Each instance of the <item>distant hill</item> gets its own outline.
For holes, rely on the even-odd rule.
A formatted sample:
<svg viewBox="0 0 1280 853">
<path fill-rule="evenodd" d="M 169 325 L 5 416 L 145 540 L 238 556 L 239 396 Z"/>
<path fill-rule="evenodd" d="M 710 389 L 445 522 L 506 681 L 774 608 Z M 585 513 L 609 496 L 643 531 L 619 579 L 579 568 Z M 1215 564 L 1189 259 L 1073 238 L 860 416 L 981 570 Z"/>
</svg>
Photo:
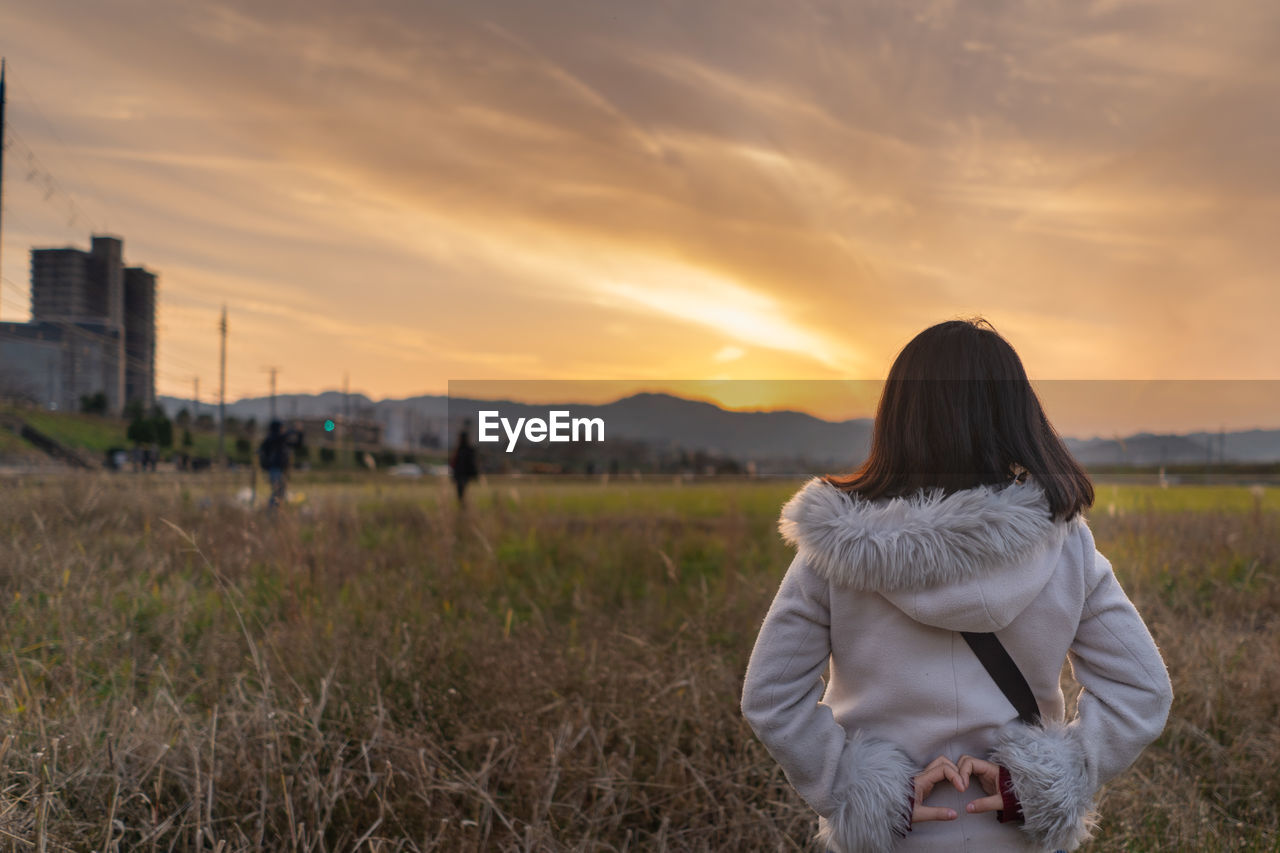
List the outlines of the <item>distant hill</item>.
<svg viewBox="0 0 1280 853">
<path fill-rule="evenodd" d="M 1141 433 L 1122 438 L 1065 439 L 1068 447 L 1080 462 L 1086 465 L 1191 465 L 1222 461 L 1230 463 L 1263 463 L 1280 461 L 1280 430 L 1251 430 L 1238 432 L 1220 433 L 1161 434 Z"/>
<path fill-rule="evenodd" d="M 1113 439 L 1096 438 L 1086 441 L 1068 438 L 1066 442 L 1073 455 L 1084 465 L 1145 465 L 1202 463 L 1206 461 L 1207 450 L 1205 446 L 1185 436 L 1142 433 L 1125 438 Z M 1218 458 L 1215 452 L 1214 461 Z"/>
<path fill-rule="evenodd" d="M 355 417 L 374 419 L 383 425 L 385 441 L 392 446 L 407 446 L 412 435 L 445 445 L 465 417 L 476 427 L 480 410 L 499 409 L 505 418 L 545 417 L 549 408 L 569 409 L 575 417 L 602 417 L 607 425 L 607 437 L 625 438 L 693 450 L 704 450 L 743 460 L 799 460 L 818 465 L 849 466 L 864 458 L 870 446 L 871 419 L 830 422 L 796 411 L 734 412 L 706 403 L 665 394 L 641 393 L 602 405 L 569 403 L 548 405 L 533 405 L 503 400 L 474 400 L 435 395 L 375 401 L 356 393 L 345 399 L 340 391 L 311 395 L 277 395 L 276 410 L 278 417 L 339 415 L 348 410 Z M 263 423 L 270 417 L 270 398 L 249 398 L 226 404 L 227 414 L 241 419 L 254 418 Z M 161 396 L 159 402 L 172 415 L 184 408 L 191 412 L 191 400 Z M 216 408 L 202 403 L 201 412 L 216 412 Z"/>
<path fill-rule="evenodd" d="M 869 450 L 872 422 L 869 418 L 831 422 L 797 411 L 742 412 L 726 410 L 712 404 L 659 393 L 640 393 L 606 404 L 554 404 L 532 405 L 501 400 L 474 400 L 432 395 L 374 401 L 363 395 L 330 391 L 319 394 L 278 394 L 275 408 L 280 417 L 350 414 L 382 423 L 386 442 L 392 446 L 409 446 L 411 434 L 419 438 L 418 444 L 445 446 L 463 418 L 471 419 L 474 429 L 481 409 L 499 409 L 506 418 L 545 416 L 549 408 L 569 409 L 575 417 L 602 417 L 607 425 L 607 437 L 627 438 L 674 447 L 724 454 L 743 461 L 802 462 L 821 467 L 850 467 L 861 461 Z M 1070 451 L 1085 465 L 1182 465 L 1218 461 L 1249 463 L 1280 461 L 1280 433 L 1280 429 L 1224 433 L 1158 434 L 1144 433 L 1118 438 L 1065 438 Z M 227 404 L 228 415 L 265 422 L 270 414 L 270 398 L 249 398 Z M 189 400 L 161 396 L 160 402 L 171 415 L 183 408 L 192 409 Z M 203 404 L 202 413 L 216 408 Z"/>
<path fill-rule="evenodd" d="M 706 451 L 745 461 L 794 461 L 820 465 L 849 466 L 865 457 L 870 445 L 871 421 L 865 418 L 834 423 L 795 411 L 739 412 L 726 410 L 709 403 L 663 394 L 641 393 L 604 405 L 536 406 L 518 403 L 451 399 L 449 416 L 454 423 L 464 416 L 477 425 L 479 410 L 497 408 L 508 418 L 545 416 L 549 408 L 568 408 L 575 417 L 602 418 L 607 426 L 607 436 L 633 439 L 664 446 Z"/>
</svg>

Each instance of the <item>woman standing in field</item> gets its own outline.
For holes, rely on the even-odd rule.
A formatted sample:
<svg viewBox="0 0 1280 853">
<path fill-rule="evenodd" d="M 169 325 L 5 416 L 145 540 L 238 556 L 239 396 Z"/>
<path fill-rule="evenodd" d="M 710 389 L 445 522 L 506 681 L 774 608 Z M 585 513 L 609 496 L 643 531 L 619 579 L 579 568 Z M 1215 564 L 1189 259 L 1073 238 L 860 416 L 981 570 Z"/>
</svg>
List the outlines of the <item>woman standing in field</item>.
<svg viewBox="0 0 1280 853">
<path fill-rule="evenodd" d="M 741 707 L 748 721 L 802 798 L 819 814 L 819 839 L 830 851 L 1048 851 L 1073 849 L 1090 837 L 1097 788 L 1127 768 L 1164 727 L 1172 697 L 1169 677 L 1153 639 L 1099 550 L 1081 513 L 1093 503 L 1093 485 L 1047 421 L 1016 352 L 984 320 L 943 322 L 920 333 L 895 359 L 879 405 L 869 457 L 855 473 L 810 480 L 783 508 L 779 531 L 798 549 L 759 632 L 746 675 Z M 1067 657 L 1082 688 L 1075 718 L 1067 723 L 1059 673 Z"/>
</svg>

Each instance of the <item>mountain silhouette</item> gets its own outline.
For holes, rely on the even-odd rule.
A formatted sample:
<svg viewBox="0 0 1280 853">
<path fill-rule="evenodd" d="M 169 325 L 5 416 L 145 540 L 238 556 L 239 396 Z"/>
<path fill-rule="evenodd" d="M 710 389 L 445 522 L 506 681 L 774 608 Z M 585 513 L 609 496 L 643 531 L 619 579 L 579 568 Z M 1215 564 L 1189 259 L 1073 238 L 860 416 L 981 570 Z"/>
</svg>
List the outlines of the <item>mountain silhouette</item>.
<svg viewBox="0 0 1280 853">
<path fill-rule="evenodd" d="M 409 446 L 409 435 L 429 436 L 440 445 L 447 444 L 464 418 L 470 419 L 474 434 L 481 410 L 498 410 L 506 419 L 545 417 L 550 409 L 567 409 L 574 417 L 603 418 L 607 437 L 626 438 L 674 448 L 722 454 L 744 462 L 792 462 L 836 469 L 853 467 L 864 459 L 870 447 L 872 421 L 869 417 L 830 422 L 799 411 L 733 411 L 714 404 L 663 393 L 637 393 L 606 404 L 564 403 L 538 404 L 429 395 L 375 401 L 364 395 L 329 391 L 317 394 L 283 394 L 275 398 L 278 417 L 340 417 L 348 411 L 355 418 L 380 421 L 388 446 Z M 1085 465 L 1182 465 L 1215 462 L 1259 463 L 1280 461 L 1280 429 L 1216 433 L 1160 434 L 1142 433 L 1120 438 L 1065 438 L 1070 451 Z M 226 405 L 227 414 L 241 419 L 252 417 L 263 425 L 270 414 L 270 399 L 265 397 L 239 400 Z M 191 400 L 161 396 L 159 402 L 171 415 L 183 408 L 192 411 Z M 203 403 L 201 413 L 216 413 L 216 407 Z"/>
</svg>

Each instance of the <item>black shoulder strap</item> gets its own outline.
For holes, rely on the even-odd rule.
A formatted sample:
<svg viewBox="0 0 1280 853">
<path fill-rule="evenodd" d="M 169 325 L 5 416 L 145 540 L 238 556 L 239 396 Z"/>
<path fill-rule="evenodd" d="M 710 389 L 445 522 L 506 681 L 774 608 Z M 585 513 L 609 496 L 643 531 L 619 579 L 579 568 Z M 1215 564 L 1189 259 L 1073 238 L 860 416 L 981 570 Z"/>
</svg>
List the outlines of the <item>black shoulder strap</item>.
<svg viewBox="0 0 1280 853">
<path fill-rule="evenodd" d="M 994 633 L 960 632 L 981 663 L 1017 711 L 1019 720 L 1029 725 L 1037 725 L 1041 721 L 1037 702 L 1024 676 Z"/>
</svg>

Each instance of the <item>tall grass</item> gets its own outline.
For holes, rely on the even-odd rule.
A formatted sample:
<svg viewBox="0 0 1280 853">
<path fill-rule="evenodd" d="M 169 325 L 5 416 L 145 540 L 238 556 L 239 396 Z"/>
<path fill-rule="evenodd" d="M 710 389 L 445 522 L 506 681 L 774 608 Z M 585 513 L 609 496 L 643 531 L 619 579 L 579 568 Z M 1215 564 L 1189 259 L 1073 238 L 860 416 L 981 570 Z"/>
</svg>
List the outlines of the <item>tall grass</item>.
<svg viewBox="0 0 1280 853">
<path fill-rule="evenodd" d="M 441 486 L 308 485 L 309 501 L 273 517 L 199 491 L 196 480 L 135 489 L 140 480 L 85 477 L 8 488 L 0 512 L 0 850 L 807 850 L 813 818 L 739 716 L 741 679 L 756 630 L 791 555 L 774 532 L 778 506 L 796 484 L 661 485 L 493 483 L 460 515 Z M 1105 795 L 1098 849 L 1274 849 L 1280 837 L 1280 633 L 1276 568 L 1280 515 L 1272 506 L 1215 502 L 1193 509 L 1125 503 L 1108 513 L 1102 491 L 1093 529 L 1166 654 L 1177 694 L 1166 734 Z"/>
</svg>

